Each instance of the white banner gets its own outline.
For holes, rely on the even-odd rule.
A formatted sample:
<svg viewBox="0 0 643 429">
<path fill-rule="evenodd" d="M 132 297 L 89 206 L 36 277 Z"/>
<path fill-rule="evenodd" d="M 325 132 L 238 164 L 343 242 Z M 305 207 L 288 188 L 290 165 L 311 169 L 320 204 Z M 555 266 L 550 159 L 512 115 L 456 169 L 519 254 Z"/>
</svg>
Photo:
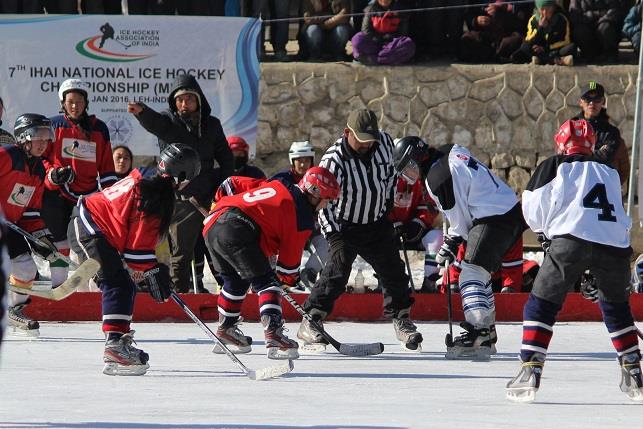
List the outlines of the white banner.
<svg viewBox="0 0 643 429">
<path fill-rule="evenodd" d="M 168 109 L 167 97 L 171 82 L 177 75 L 188 73 L 196 77 L 212 109 L 212 114 L 221 120 L 226 135 L 241 135 L 250 145 L 254 156 L 257 123 L 259 68 L 257 53 L 260 22 L 252 18 L 92 15 L 22 16 L 4 16 L 0 17 L 0 59 L 0 93 L 6 108 L 4 121 L 9 131 L 18 115 L 25 113 L 38 113 L 51 117 L 59 113 L 58 87 L 67 78 L 78 78 L 87 82 L 89 87 L 89 111 L 107 124 L 113 146 L 125 143 L 138 155 L 158 155 L 157 139 L 142 128 L 127 110 L 127 101 L 141 101 L 157 111 Z"/>
</svg>

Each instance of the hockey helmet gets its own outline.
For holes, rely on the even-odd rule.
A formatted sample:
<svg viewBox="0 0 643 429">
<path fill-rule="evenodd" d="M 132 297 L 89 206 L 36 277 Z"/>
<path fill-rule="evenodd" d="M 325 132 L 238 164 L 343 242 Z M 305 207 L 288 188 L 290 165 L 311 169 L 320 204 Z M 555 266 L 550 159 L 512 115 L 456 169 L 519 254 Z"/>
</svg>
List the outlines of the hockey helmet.
<svg viewBox="0 0 643 429">
<path fill-rule="evenodd" d="M 60 85 L 58 93 L 60 103 L 63 104 L 65 99 L 65 97 L 68 92 L 77 92 L 81 94 L 85 99 L 86 104 L 88 104 L 88 99 L 87 84 L 81 80 L 72 78 L 66 80 Z"/>
<path fill-rule="evenodd" d="M 158 165 L 158 169 L 161 174 L 172 176 L 177 184 L 182 182 L 191 180 L 199 174 L 201 169 L 200 159 L 198 153 L 188 145 L 179 143 L 172 143 L 163 149 L 160 154 L 160 160 Z"/>
<path fill-rule="evenodd" d="M 306 172 L 298 184 L 299 188 L 317 198 L 334 200 L 339 197 L 340 188 L 336 178 L 329 170 L 323 167 L 312 167 L 306 171 Z"/>
<path fill-rule="evenodd" d="M 579 120 L 567 120 L 562 124 L 555 137 L 556 148 L 558 153 L 567 155 L 576 154 L 592 155 L 596 139 L 596 136 L 592 127 L 585 119 Z"/>
<path fill-rule="evenodd" d="M 33 113 L 28 113 L 21 115 L 16 119 L 14 127 L 14 135 L 19 146 L 20 145 L 37 140 L 42 140 L 53 141 L 54 137 L 51 120 L 42 115 Z"/>
<path fill-rule="evenodd" d="M 394 146 L 393 153 L 394 165 L 397 172 L 406 180 L 413 185 L 420 177 L 420 167 L 429 157 L 429 145 L 417 136 L 406 136 L 396 141 Z"/>
<path fill-rule="evenodd" d="M 244 151 L 247 155 L 249 152 L 249 146 L 246 141 L 242 137 L 238 136 L 231 136 L 227 137 L 227 142 L 229 147 L 231 151 Z"/>
<path fill-rule="evenodd" d="M 314 158 L 315 152 L 313 147 L 309 141 L 296 141 L 291 144 L 289 151 L 289 159 L 291 166 L 294 160 L 296 159 L 308 157 Z"/>
</svg>

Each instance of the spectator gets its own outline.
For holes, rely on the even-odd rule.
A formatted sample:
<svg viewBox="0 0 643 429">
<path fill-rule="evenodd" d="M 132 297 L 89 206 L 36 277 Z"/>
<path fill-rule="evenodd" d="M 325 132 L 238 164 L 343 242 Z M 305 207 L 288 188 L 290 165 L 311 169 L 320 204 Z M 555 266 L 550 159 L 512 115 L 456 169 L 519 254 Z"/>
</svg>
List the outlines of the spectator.
<svg viewBox="0 0 643 429">
<path fill-rule="evenodd" d="M 78 14 L 79 10 L 79 4 L 78 0 L 42 0 L 41 2 L 46 10 L 48 14 Z M 111 0 L 116 1 L 118 0 Z"/>
<path fill-rule="evenodd" d="M 123 13 L 122 6 L 122 2 L 119 0 L 82 0 L 78 3 L 80 3 L 82 13 L 87 14 L 103 14 L 118 15 Z"/>
<path fill-rule="evenodd" d="M 133 155 L 131 151 L 128 146 L 122 145 L 115 146 L 112 153 L 113 157 L 115 173 L 119 180 L 127 176 L 131 172 L 133 163 Z"/>
<path fill-rule="evenodd" d="M 629 178 L 630 164 L 629 157 L 627 148 L 618 128 L 610 123 L 605 104 L 605 91 L 603 86 L 597 82 L 591 80 L 582 89 L 579 104 L 582 110 L 578 115 L 572 118 L 573 120 L 583 119 L 587 120 L 592 127 L 596 136 L 596 143 L 594 147 L 594 154 L 600 160 L 610 165 L 617 170 L 620 178 L 621 184 L 625 184 Z"/>
<path fill-rule="evenodd" d="M 371 0 L 351 0 L 352 6 L 351 10 L 353 15 L 352 18 L 353 30 L 353 34 L 361 31 L 363 23 L 364 15 L 364 10 Z"/>
<path fill-rule="evenodd" d="M 15 144 L 15 140 L 12 134 L 1 128 L 0 129 L 0 147 L 7 145 L 11 145 Z M 2 124 L 2 118 L 5 110 L 4 105 L 2 98 L 0 98 L 0 127 Z"/>
<path fill-rule="evenodd" d="M 289 38 L 289 28 L 290 4 L 291 0 L 253 0 L 252 3 L 253 16 L 260 17 L 265 21 L 268 17 L 276 22 L 270 22 L 270 42 L 273 48 L 275 61 L 284 62 L 289 60 L 286 49 L 286 45 Z M 265 34 L 265 25 L 262 25 L 261 38 L 261 57 L 265 59 L 265 50 L 264 46 Z"/>
<path fill-rule="evenodd" d="M 24 237 L 12 230 L 7 229 L 5 239 L 7 244 L 10 270 L 8 282 L 15 289 L 30 289 L 38 271 L 32 256 L 32 252 L 44 258 L 51 258 L 56 248 L 53 243 L 53 238 L 40 215 L 44 185 L 45 170 L 41 157 L 54 136 L 50 120 L 39 114 L 25 114 L 18 117 L 14 130 L 17 144 L 0 148 L 0 212 L 4 212 L 8 221 L 16 224 L 42 241 L 47 247 L 29 245 Z M 39 336 L 39 323 L 24 314 L 24 310 L 31 301 L 27 294 L 10 291 L 8 295 L 8 323 L 14 332 L 30 336 Z"/>
<path fill-rule="evenodd" d="M 637 57 L 639 57 L 641 33 L 641 15 L 642 13 L 640 0 L 637 0 L 637 2 L 629 11 L 625 19 L 622 31 L 623 37 L 624 37 L 630 40 L 635 51 Z"/>
<path fill-rule="evenodd" d="M 67 229 L 73 209 L 77 203 L 78 199 L 110 186 L 116 182 L 109 131 L 105 123 L 93 115 L 88 114 L 88 99 L 87 84 L 79 79 L 68 79 L 61 84 L 58 93 L 62 114 L 51 118 L 55 136 L 53 144 L 48 147 L 43 157 L 43 162 L 47 172 L 45 179 L 46 190 L 43 199 L 42 215 L 47 226 L 52 232 L 56 246 L 62 254 L 69 255 L 69 244 L 67 240 Z M 50 263 L 51 279 L 54 287 L 67 279 L 68 267 L 65 262 L 58 260 Z"/>
<path fill-rule="evenodd" d="M 400 258 L 394 229 L 386 214 L 392 202 L 396 176 L 393 167 L 393 141 L 387 133 L 379 130 L 375 113 L 365 109 L 351 111 L 342 136 L 328 149 L 320 162 L 320 166 L 327 168 L 337 177 L 341 190 L 339 199 L 331 204 L 320 213 L 319 222 L 330 247 L 329 258 L 303 307 L 319 324 L 332 312 L 334 303 L 345 291 L 354 260 L 359 253 L 381 279 L 384 298 L 384 316 L 392 319 L 397 338 L 407 350 L 421 351 L 422 336 L 410 318 L 410 311 L 414 300 L 410 295 L 409 282 L 404 263 Z M 301 323 L 297 337 L 307 344 L 326 344 L 323 338 L 305 318 Z M 380 180 L 368 180 L 375 177 Z"/>
<path fill-rule="evenodd" d="M 217 184 L 233 172 L 233 157 L 228 145 L 219 119 L 210 115 L 211 108 L 196 79 L 190 75 L 180 75 L 173 81 L 168 98 L 168 109 L 161 114 L 141 103 L 128 103 L 128 112 L 133 113 L 142 126 L 158 138 L 161 151 L 171 143 L 183 143 L 193 148 L 199 155 L 201 163 L 201 172 L 178 195 L 170 228 L 172 279 L 179 292 L 187 292 L 191 289 L 190 276 L 195 244 L 201 232 L 204 213 L 209 209 Z M 214 167 L 215 159 L 220 167 L 218 179 Z"/>
<path fill-rule="evenodd" d="M 234 171 L 232 175 L 256 178 L 266 178 L 265 173 L 258 167 L 248 164 L 250 147 L 242 137 L 238 136 L 229 136 L 226 140 L 234 158 Z"/>
<path fill-rule="evenodd" d="M 349 0 L 304 0 L 303 7 L 304 25 L 301 38 L 306 47 L 308 59 L 313 60 L 322 60 L 322 54 L 328 54 L 332 60 L 341 61 L 345 60 L 346 54 L 346 45 L 352 34 L 348 14 L 350 10 Z"/>
<path fill-rule="evenodd" d="M 513 53 L 510 58 L 515 63 L 527 63 L 531 61 L 534 64 L 552 64 L 569 66 L 573 65 L 576 52 L 576 45 L 572 43 L 569 19 L 554 0 L 536 0 L 536 10 L 527 24 L 527 35 L 520 48 Z"/>
<path fill-rule="evenodd" d="M 589 62 L 608 63 L 615 63 L 618 59 L 618 45 L 620 41 L 624 13 L 622 9 L 621 0 L 571 0 L 569 8 L 569 14 L 572 22 L 573 34 L 573 39 L 579 47 L 581 56 Z"/>
<path fill-rule="evenodd" d="M 415 42 L 408 36 L 409 19 L 408 14 L 400 13 L 401 9 L 394 0 L 376 0 L 365 8 L 365 14 L 361 31 L 354 35 L 352 39 L 353 53 L 354 58 L 365 65 L 396 65 L 408 62 L 415 55 Z"/>
<path fill-rule="evenodd" d="M 437 58 L 445 56 L 453 59 L 457 57 L 460 42 L 463 32 L 463 28 L 465 20 L 465 5 L 469 2 L 466 0 L 418 0 L 416 3 L 418 7 L 426 7 L 434 9 L 424 12 L 415 12 L 414 15 L 418 14 L 414 21 L 414 31 L 411 35 L 417 43 L 423 46 L 422 50 L 426 52 L 429 58 Z M 474 3 L 481 3 L 477 1 Z"/>
<path fill-rule="evenodd" d="M 519 48 L 523 40 L 525 28 L 528 20 L 528 16 L 524 8 L 519 5 L 511 4 L 504 0 L 490 0 L 485 8 L 473 9 L 468 18 L 468 31 L 463 34 L 460 43 L 459 55 L 462 60 L 474 63 L 495 62 L 508 63 L 510 55 Z"/>
</svg>

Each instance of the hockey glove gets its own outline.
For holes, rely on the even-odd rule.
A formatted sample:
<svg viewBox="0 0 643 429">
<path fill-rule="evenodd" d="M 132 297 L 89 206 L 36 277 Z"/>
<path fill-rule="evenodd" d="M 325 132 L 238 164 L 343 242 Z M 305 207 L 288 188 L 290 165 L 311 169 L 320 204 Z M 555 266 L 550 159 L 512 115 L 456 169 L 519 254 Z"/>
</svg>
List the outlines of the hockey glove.
<svg viewBox="0 0 643 429">
<path fill-rule="evenodd" d="M 71 165 L 66 167 L 61 167 L 50 170 L 49 175 L 49 180 L 55 185 L 60 186 L 69 183 L 73 182 L 75 178 L 75 174 L 71 168 Z"/>
<path fill-rule="evenodd" d="M 547 253 L 549 252 L 551 244 L 551 240 L 549 239 L 541 232 L 542 233 L 537 233 L 537 240 L 540 244 L 544 252 Z"/>
<path fill-rule="evenodd" d="M 594 276 L 588 272 L 582 274 L 581 279 L 580 287 L 580 291 L 583 297 L 594 303 L 598 302 L 598 289 L 596 285 Z"/>
<path fill-rule="evenodd" d="M 32 251 L 37 255 L 43 259 L 51 262 L 55 261 L 57 258 L 56 254 L 57 250 L 56 246 L 53 243 L 53 236 L 47 231 L 40 234 L 34 233 L 33 235 L 38 238 L 43 245 L 39 245 L 31 242 Z"/>
<path fill-rule="evenodd" d="M 423 235 L 424 235 L 426 230 L 422 222 L 416 219 L 411 221 L 404 224 L 403 228 L 404 230 L 402 236 L 406 242 L 416 242 L 422 239 Z"/>
<path fill-rule="evenodd" d="M 151 269 L 144 272 L 144 282 L 154 300 L 159 303 L 165 302 L 170 296 L 174 285 L 171 280 L 168 266 L 163 264 L 157 264 Z"/>
<path fill-rule="evenodd" d="M 463 238 L 459 236 L 454 236 L 446 235 L 444 238 L 444 242 L 437 254 L 435 259 L 438 264 L 442 265 L 446 265 L 447 260 L 451 264 L 455 259 L 458 249 L 459 245 L 463 242 Z"/>
</svg>

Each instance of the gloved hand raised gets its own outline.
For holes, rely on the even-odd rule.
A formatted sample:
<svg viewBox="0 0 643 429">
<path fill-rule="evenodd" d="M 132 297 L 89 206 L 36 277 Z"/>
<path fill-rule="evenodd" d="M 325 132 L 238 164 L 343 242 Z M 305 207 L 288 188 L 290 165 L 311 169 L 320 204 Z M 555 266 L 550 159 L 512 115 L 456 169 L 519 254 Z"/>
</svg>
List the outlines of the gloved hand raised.
<svg viewBox="0 0 643 429">
<path fill-rule="evenodd" d="M 444 242 L 437 254 L 435 259 L 438 264 L 445 265 L 447 261 L 451 264 L 455 259 L 458 249 L 459 245 L 463 242 L 463 238 L 459 236 L 454 236 L 446 235 L 444 238 Z"/>
<path fill-rule="evenodd" d="M 75 178 L 75 174 L 70 165 L 65 167 L 61 167 L 50 170 L 49 175 L 49 180 L 54 184 L 58 186 L 64 185 L 64 184 L 73 182 Z"/>
<path fill-rule="evenodd" d="M 43 259 L 53 263 L 57 258 L 56 254 L 57 250 L 56 246 L 54 245 L 53 236 L 47 231 L 40 234 L 36 233 L 32 234 L 43 244 L 42 246 L 31 242 L 32 251 Z"/>
<path fill-rule="evenodd" d="M 159 303 L 165 302 L 169 298 L 174 287 L 170 277 L 168 265 L 158 264 L 152 268 L 144 272 L 143 280 L 154 300 Z"/>
</svg>

